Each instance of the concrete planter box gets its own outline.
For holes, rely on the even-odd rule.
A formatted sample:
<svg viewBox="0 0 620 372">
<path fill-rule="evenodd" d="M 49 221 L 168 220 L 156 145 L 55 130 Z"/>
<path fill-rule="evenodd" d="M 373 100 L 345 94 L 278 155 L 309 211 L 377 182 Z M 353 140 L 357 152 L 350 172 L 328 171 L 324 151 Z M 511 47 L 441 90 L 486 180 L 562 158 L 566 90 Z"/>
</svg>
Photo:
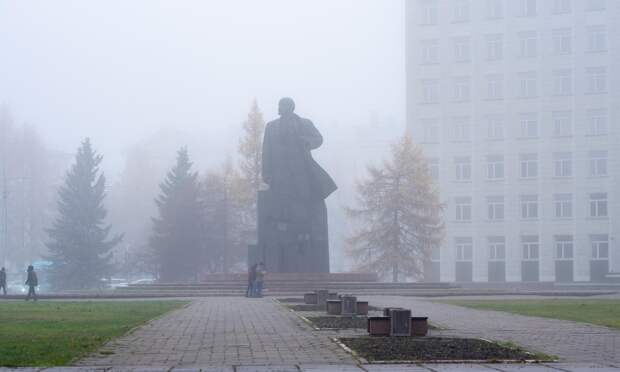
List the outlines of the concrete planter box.
<svg viewBox="0 0 620 372">
<path fill-rule="evenodd" d="M 339 300 L 328 300 L 327 303 L 327 314 L 332 315 L 341 315 L 342 309 L 342 302 Z"/>
<path fill-rule="evenodd" d="M 368 301 L 358 301 L 357 304 L 357 315 L 368 315 L 369 308 L 369 304 Z"/>
<path fill-rule="evenodd" d="M 318 297 L 316 293 L 305 293 L 304 296 L 304 302 L 305 304 L 309 304 L 316 305 L 318 302 Z"/>
<path fill-rule="evenodd" d="M 411 320 L 411 334 L 414 336 L 426 336 L 428 332 L 428 317 L 412 317 Z"/>
<path fill-rule="evenodd" d="M 390 317 L 391 315 L 392 310 L 403 310 L 403 308 L 395 307 L 388 307 L 383 309 L 383 315 L 386 317 Z"/>
<path fill-rule="evenodd" d="M 386 336 L 390 335 L 390 331 L 391 319 L 388 317 L 368 317 L 368 325 L 367 329 L 369 334 L 372 336 Z"/>
</svg>

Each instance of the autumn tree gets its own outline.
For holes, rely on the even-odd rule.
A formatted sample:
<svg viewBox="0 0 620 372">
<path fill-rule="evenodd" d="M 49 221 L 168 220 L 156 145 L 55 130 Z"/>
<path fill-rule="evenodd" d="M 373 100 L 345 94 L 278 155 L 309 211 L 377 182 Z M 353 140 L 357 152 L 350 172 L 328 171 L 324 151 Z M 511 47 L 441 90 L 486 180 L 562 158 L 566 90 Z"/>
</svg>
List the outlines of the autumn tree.
<svg viewBox="0 0 620 372">
<path fill-rule="evenodd" d="M 246 252 L 242 244 L 242 231 L 244 227 L 243 221 L 247 206 L 238 196 L 243 192 L 239 190 L 239 175 L 232 166 L 231 160 L 227 160 L 220 169 L 208 172 L 203 180 L 201 188 L 205 214 L 205 253 L 208 258 L 205 262 L 206 266 L 210 272 L 228 272 L 241 262 Z"/>
<path fill-rule="evenodd" d="M 392 146 L 390 159 L 383 162 L 382 167 L 369 166 L 367 178 L 357 184 L 358 206 L 354 208 L 347 208 L 347 214 L 356 222 L 357 229 L 348 240 L 349 252 L 356 262 L 360 270 L 377 272 L 381 276 L 391 276 L 392 281 L 396 282 L 403 278 L 419 279 L 423 274 L 424 263 L 430 258 L 431 251 L 440 245 L 443 234 L 443 224 L 441 218 L 442 207 L 440 203 L 438 191 L 429 174 L 427 162 L 420 148 L 414 145 L 409 137 L 405 136 Z"/>
<path fill-rule="evenodd" d="M 262 183 L 261 175 L 262 161 L 262 143 L 265 127 L 265 123 L 261 112 L 255 99 L 246 120 L 243 124 L 243 135 L 239 142 L 238 150 L 239 154 L 239 175 L 236 195 L 243 210 L 244 227 L 247 229 L 255 229 L 256 219 L 256 211 L 257 195 Z"/>
<path fill-rule="evenodd" d="M 202 267 L 204 256 L 203 244 L 205 227 L 203 205 L 200 199 L 200 188 L 197 173 L 193 172 L 187 149 L 183 148 L 178 151 L 176 163 L 167 174 L 164 180 L 160 185 L 160 194 L 155 200 L 159 216 L 153 219 L 153 228 L 150 240 L 150 245 L 159 280 L 165 282 L 187 282 L 197 280 Z"/>
<path fill-rule="evenodd" d="M 103 204 L 105 196 L 106 180 L 99 167 L 103 157 L 93 150 L 90 142 L 87 138 L 79 148 L 73 165 L 66 175 L 64 184 L 60 188 L 58 194 L 58 216 L 48 231 L 49 239 L 47 246 L 49 250 L 48 258 L 52 263 L 49 280 L 54 287 L 68 289 L 83 289 L 100 287 L 102 279 L 108 277 L 111 272 L 111 251 L 121 240 L 123 236 L 108 237 L 111 227 L 105 224 L 107 212 Z"/>
</svg>

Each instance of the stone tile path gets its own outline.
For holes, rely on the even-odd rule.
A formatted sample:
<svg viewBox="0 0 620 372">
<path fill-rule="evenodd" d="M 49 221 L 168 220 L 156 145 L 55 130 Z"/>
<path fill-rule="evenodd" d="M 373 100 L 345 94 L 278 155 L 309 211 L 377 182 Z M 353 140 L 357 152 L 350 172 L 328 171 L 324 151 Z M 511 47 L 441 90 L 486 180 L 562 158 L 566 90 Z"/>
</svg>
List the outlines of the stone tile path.
<svg viewBox="0 0 620 372">
<path fill-rule="evenodd" d="M 620 365 L 620 331 L 604 327 L 552 319 L 523 316 L 500 312 L 475 310 L 457 306 L 433 302 L 433 300 L 399 296 L 375 296 L 366 298 L 372 305 L 384 307 L 391 306 L 410 308 L 415 316 L 429 316 L 430 321 L 443 327 L 449 328 L 449 333 L 459 336 L 468 337 L 479 337 L 499 341 L 510 341 L 533 351 L 538 351 L 551 355 L 558 356 L 562 362 L 609 364 Z"/>
<path fill-rule="evenodd" d="M 130 334 L 109 343 L 96 353 L 80 361 L 79 366 L 189 366 L 270 365 L 290 365 L 314 363 L 335 364 L 355 364 L 354 359 L 328 338 L 336 333 L 321 331 L 314 331 L 297 316 L 269 299 L 256 299 L 221 297 L 195 300 L 187 307 L 155 320 Z"/>
</svg>

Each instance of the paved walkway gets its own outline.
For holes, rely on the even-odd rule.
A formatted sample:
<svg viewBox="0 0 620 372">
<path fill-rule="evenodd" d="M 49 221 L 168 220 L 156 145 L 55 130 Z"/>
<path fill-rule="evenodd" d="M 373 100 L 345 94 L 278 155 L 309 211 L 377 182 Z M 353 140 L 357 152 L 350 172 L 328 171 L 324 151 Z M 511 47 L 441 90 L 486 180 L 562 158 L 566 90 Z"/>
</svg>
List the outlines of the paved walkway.
<svg viewBox="0 0 620 372">
<path fill-rule="evenodd" d="M 356 363 L 352 357 L 328 338 L 336 333 L 321 331 L 314 331 L 297 316 L 269 299 L 254 299 L 223 297 L 195 300 L 187 307 L 155 320 L 133 332 L 110 343 L 93 355 L 80 361 L 77 365 L 86 366 L 205 366 L 254 365 L 287 365 L 324 363 L 325 364 L 351 364 Z"/>
<path fill-rule="evenodd" d="M 409 365 L 404 364 L 376 365 L 352 365 L 348 364 L 338 365 L 314 364 L 296 365 L 254 366 L 255 365 L 238 366 L 185 367 L 173 368 L 144 366 L 108 367 L 80 367 L 38 368 L 6 369 L 0 368 L 0 372 L 8 371 L 33 372 L 124 372 L 130 371 L 135 372 L 453 372 L 457 371 L 476 372 L 495 372 L 499 371 L 516 372 L 619 372 L 620 368 L 600 365 L 586 364 L 555 364 L 551 365 L 535 364 L 524 365 L 520 364 L 435 364 Z"/>
<path fill-rule="evenodd" d="M 557 356 L 564 362 L 579 363 L 596 363 L 620 365 L 620 332 L 606 327 L 583 324 L 567 321 L 543 318 L 522 316 L 502 312 L 477 310 L 433 302 L 433 300 L 398 296 L 375 296 L 366 298 L 373 306 L 388 307 L 403 307 L 412 309 L 414 316 L 429 316 L 429 321 L 442 327 L 448 328 L 450 333 L 458 336 L 471 337 L 479 337 L 499 341 L 510 341 L 531 350 Z"/>
</svg>

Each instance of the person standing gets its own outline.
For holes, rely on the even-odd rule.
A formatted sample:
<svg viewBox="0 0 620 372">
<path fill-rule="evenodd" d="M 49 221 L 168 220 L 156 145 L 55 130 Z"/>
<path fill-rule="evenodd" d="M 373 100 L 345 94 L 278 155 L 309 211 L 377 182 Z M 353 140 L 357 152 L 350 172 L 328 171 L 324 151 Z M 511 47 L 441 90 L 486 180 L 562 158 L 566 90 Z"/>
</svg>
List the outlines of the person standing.
<svg viewBox="0 0 620 372">
<path fill-rule="evenodd" d="M 253 297 L 254 295 L 254 289 L 257 271 L 257 264 L 253 264 L 250 268 L 248 272 L 248 285 L 246 293 L 246 297 Z"/>
<path fill-rule="evenodd" d="M 260 262 L 257 267 L 256 272 L 255 285 L 254 296 L 257 297 L 262 297 L 262 294 L 264 282 L 264 278 L 266 273 L 265 264 L 262 262 Z"/>
<path fill-rule="evenodd" d="M 25 300 L 28 301 L 32 296 L 36 302 L 37 298 L 35 287 L 38 286 L 38 279 L 35 271 L 33 266 L 29 264 L 27 271 L 27 279 L 25 283 L 25 284 L 29 286 L 29 289 L 28 294 Z"/>
<path fill-rule="evenodd" d="M 7 280 L 6 271 L 4 267 L 3 266 L 0 270 L 0 289 L 4 290 L 3 291 L 3 295 L 7 296 Z"/>
</svg>

